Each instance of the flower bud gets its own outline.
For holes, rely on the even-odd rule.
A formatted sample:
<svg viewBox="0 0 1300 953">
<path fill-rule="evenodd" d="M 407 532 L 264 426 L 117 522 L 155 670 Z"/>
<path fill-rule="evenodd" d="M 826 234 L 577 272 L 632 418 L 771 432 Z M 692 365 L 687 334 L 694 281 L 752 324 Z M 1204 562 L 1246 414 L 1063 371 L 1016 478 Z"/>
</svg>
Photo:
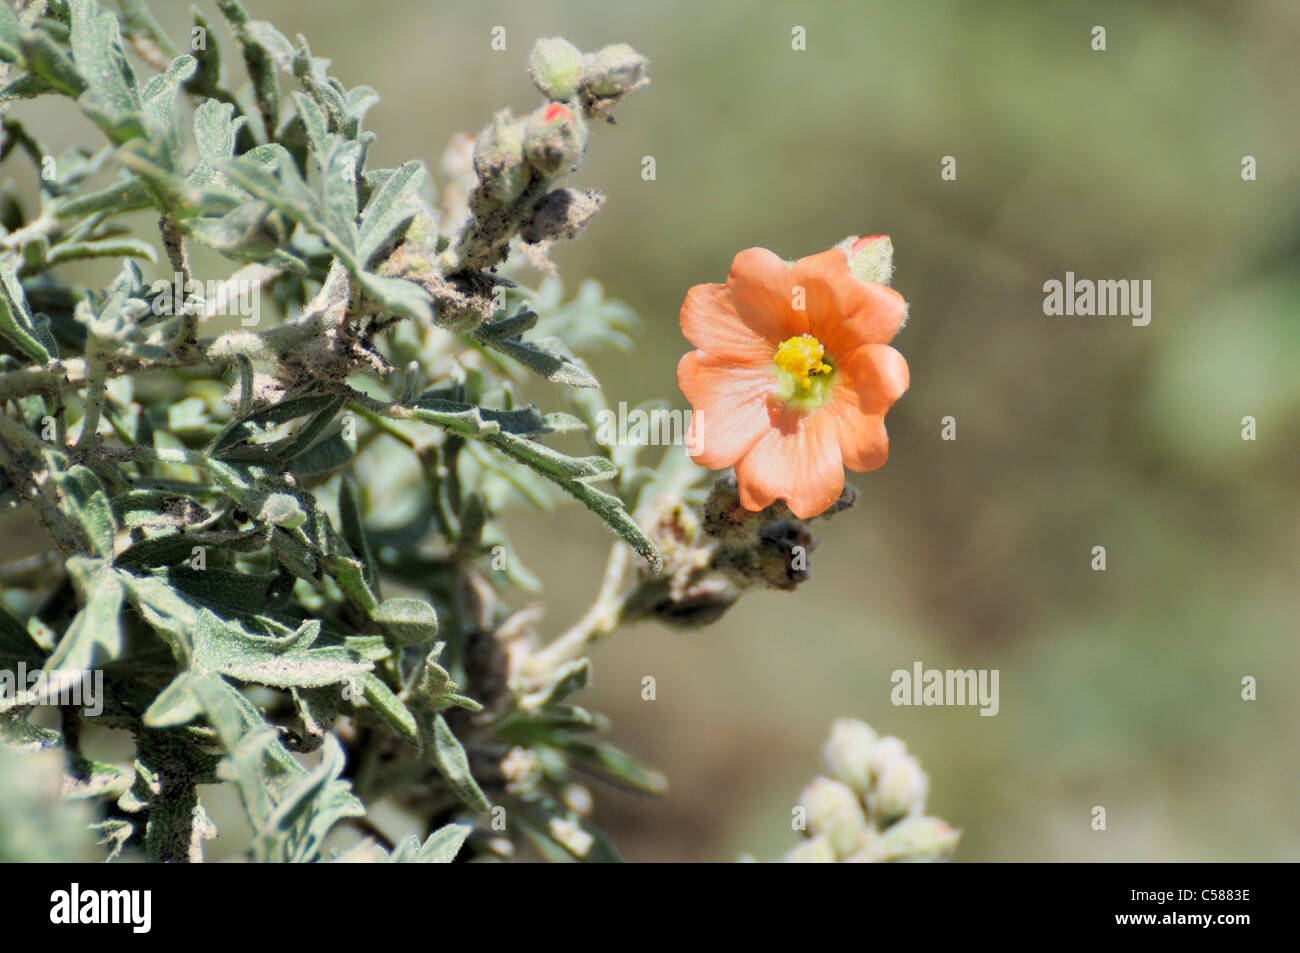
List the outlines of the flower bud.
<svg viewBox="0 0 1300 953">
<path fill-rule="evenodd" d="M 572 99 L 577 93 L 583 58 L 581 51 L 567 40 L 561 37 L 544 37 L 535 42 L 529 55 L 527 65 L 530 77 L 537 88 L 549 99 L 555 101 L 566 101 Z"/>
<path fill-rule="evenodd" d="M 566 807 L 577 815 L 585 817 L 590 815 L 594 807 L 593 797 L 590 789 L 584 785 L 576 783 L 569 783 L 561 793 L 561 797 Z"/>
<path fill-rule="evenodd" d="M 421 249 L 431 252 L 436 248 L 439 235 L 437 214 L 427 202 L 422 198 L 417 197 L 413 203 L 417 209 L 401 237 L 406 241 L 413 243 Z"/>
<path fill-rule="evenodd" d="M 837 247 L 843 248 L 848 256 L 850 271 L 859 280 L 889 285 L 893 269 L 893 243 L 887 235 L 873 235 L 864 237 L 851 236 L 840 243 Z"/>
<path fill-rule="evenodd" d="M 872 774 L 877 783 L 888 767 L 895 761 L 909 757 L 905 744 L 899 738 L 892 736 L 886 736 L 878 740 L 871 753 L 869 766 Z"/>
<path fill-rule="evenodd" d="M 873 808 L 879 818 L 885 820 L 912 814 L 918 814 L 923 811 L 928 793 L 929 780 L 916 758 L 910 756 L 892 761 L 878 778 L 874 791 Z"/>
<path fill-rule="evenodd" d="M 565 105 L 558 103 L 550 103 L 534 112 L 528 119 L 524 135 L 524 153 L 529 163 L 538 173 L 551 178 L 565 174 L 577 168 L 586 150 L 588 131 L 581 117 Z"/>
<path fill-rule="evenodd" d="M 853 851 L 842 859 L 844 863 L 874 863 L 880 860 L 879 856 L 881 836 L 873 827 L 869 826 L 859 839 Z"/>
<path fill-rule="evenodd" d="M 832 776 L 850 787 L 860 796 L 868 795 L 871 787 L 871 756 L 879 739 L 874 730 L 864 722 L 850 718 L 840 718 L 833 723 L 830 736 L 822 751 L 823 766 Z"/>
<path fill-rule="evenodd" d="M 513 793 L 522 793 L 533 789 L 541 778 L 542 770 L 540 759 L 533 751 L 515 745 L 500 762 L 499 768 L 507 790 Z"/>
<path fill-rule="evenodd" d="M 823 836 L 819 836 L 804 841 L 787 851 L 783 858 L 784 863 L 835 863 L 837 859 L 835 852 L 828 838 Z"/>
<path fill-rule="evenodd" d="M 817 777 L 802 792 L 799 802 L 806 812 L 809 831 L 828 838 L 836 856 L 844 856 L 852 852 L 867 826 L 866 819 L 857 795 L 847 786 L 832 779 Z"/>
<path fill-rule="evenodd" d="M 647 74 L 648 60 L 628 44 L 614 44 L 584 56 L 578 84 L 585 115 L 589 118 L 604 117 L 628 93 L 650 82 Z"/>
<path fill-rule="evenodd" d="M 475 145 L 473 163 L 483 193 L 503 204 L 509 204 L 515 201 L 527 186 L 529 174 L 524 157 L 524 149 L 517 125 L 513 121 L 509 110 L 502 110 L 495 115 L 479 136 Z"/>
<path fill-rule="evenodd" d="M 900 862 L 941 862 L 947 860 L 955 848 L 960 837 L 960 831 L 954 829 L 940 819 L 927 816 L 920 816 L 905 819 L 890 827 L 883 835 L 876 846 L 876 855 L 881 861 Z"/>
<path fill-rule="evenodd" d="M 594 98 L 603 99 L 620 97 L 649 81 L 645 75 L 649 61 L 628 44 L 612 44 L 583 57 L 580 83 L 584 90 Z"/>
<path fill-rule="evenodd" d="M 557 189 L 545 195 L 534 210 L 530 218 L 521 226 L 519 236 L 524 242 L 533 244 L 545 241 L 574 238 L 597 213 L 604 201 L 604 196 L 592 190 L 581 192 L 571 189 Z"/>
<path fill-rule="evenodd" d="M 648 617 L 670 627 L 684 629 L 697 628 L 713 624 L 740 598 L 741 590 L 724 574 L 701 569 L 693 571 L 688 568 L 673 574 L 673 578 L 651 577 L 643 581 L 628 598 L 621 616 L 624 621 Z"/>
</svg>

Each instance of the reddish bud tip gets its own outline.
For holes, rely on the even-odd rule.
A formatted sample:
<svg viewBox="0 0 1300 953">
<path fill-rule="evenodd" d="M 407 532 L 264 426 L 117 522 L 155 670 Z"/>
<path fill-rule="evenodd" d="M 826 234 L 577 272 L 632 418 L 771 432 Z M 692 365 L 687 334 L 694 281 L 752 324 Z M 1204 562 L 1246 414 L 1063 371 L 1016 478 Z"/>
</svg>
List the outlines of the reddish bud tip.
<svg viewBox="0 0 1300 953">
<path fill-rule="evenodd" d="M 545 110 L 543 116 L 543 121 L 548 123 L 553 121 L 558 118 L 566 120 L 570 118 L 571 114 L 569 109 L 565 106 L 559 103 L 551 103 Z"/>
<path fill-rule="evenodd" d="M 862 237 L 855 241 L 851 247 L 849 254 L 850 258 L 854 256 L 869 245 L 879 240 L 888 237 L 885 235 L 873 235 Z"/>
</svg>

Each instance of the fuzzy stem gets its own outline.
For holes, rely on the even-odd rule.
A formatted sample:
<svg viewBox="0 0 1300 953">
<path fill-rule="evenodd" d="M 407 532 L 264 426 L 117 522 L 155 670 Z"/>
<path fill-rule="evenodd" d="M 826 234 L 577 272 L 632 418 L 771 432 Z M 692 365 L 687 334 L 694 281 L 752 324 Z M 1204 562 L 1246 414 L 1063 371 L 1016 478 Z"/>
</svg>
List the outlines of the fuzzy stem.
<svg viewBox="0 0 1300 953">
<path fill-rule="evenodd" d="M 529 681 L 542 680 L 560 665 L 580 657 L 583 652 L 615 631 L 627 596 L 626 583 L 630 550 L 622 544 L 616 544 L 611 551 L 596 599 L 582 618 L 569 629 L 536 653 L 527 661 L 526 670 Z"/>
<path fill-rule="evenodd" d="M 165 248 L 174 273 L 180 276 L 182 284 L 180 291 L 182 300 L 185 300 L 185 290 L 192 278 L 189 261 L 184 245 L 184 237 L 180 229 L 169 216 L 164 215 L 159 221 Z M 186 305 L 181 308 L 180 322 L 174 339 L 173 350 L 180 357 L 185 357 L 193 352 L 197 344 L 198 316 Z"/>
<path fill-rule="evenodd" d="M 91 365 L 82 427 L 76 447 L 81 451 L 93 449 L 98 441 L 98 429 L 106 395 L 105 386 L 107 371 L 102 359 L 92 361 Z"/>
</svg>

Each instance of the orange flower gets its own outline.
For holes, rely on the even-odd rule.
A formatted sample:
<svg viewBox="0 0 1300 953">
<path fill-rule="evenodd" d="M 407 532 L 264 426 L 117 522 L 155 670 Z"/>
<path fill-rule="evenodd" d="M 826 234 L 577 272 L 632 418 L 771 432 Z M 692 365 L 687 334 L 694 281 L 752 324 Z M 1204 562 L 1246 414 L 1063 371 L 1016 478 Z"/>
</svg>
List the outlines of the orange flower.
<svg viewBox="0 0 1300 953">
<path fill-rule="evenodd" d="M 782 498 L 798 518 L 809 518 L 822 512 L 838 499 L 844 484 L 843 466 L 862 473 L 881 467 L 889 454 L 884 415 L 909 386 L 909 370 L 903 355 L 888 345 L 907 315 L 902 295 L 883 284 L 853 277 L 845 249 L 838 247 L 789 263 L 765 248 L 751 248 L 736 254 L 725 284 L 700 284 L 689 289 L 680 312 L 681 332 L 697 349 L 682 357 L 677 372 L 679 386 L 694 410 L 687 444 L 694 461 L 710 469 L 735 468 L 742 506 L 755 512 Z"/>
</svg>

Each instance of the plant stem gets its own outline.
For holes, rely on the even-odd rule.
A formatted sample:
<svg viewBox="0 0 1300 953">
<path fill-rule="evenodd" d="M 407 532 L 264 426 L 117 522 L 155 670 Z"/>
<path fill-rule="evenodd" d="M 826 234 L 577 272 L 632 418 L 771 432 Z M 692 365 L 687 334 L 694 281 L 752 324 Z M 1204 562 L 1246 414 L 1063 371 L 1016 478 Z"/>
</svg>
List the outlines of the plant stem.
<svg viewBox="0 0 1300 953">
<path fill-rule="evenodd" d="M 91 362 L 82 428 L 76 445 L 78 450 L 83 452 L 94 448 L 98 441 L 98 429 L 105 399 L 106 367 L 101 358 Z"/>
<path fill-rule="evenodd" d="M 626 588 L 627 570 L 630 551 L 624 544 L 615 544 L 611 551 L 597 596 L 590 608 L 579 621 L 546 646 L 532 655 L 526 664 L 526 677 L 530 683 L 543 680 L 560 665 L 578 658 L 584 651 L 616 630 L 623 605 L 627 595 Z"/>
<path fill-rule="evenodd" d="M 182 284 L 180 295 L 182 301 L 187 301 L 186 290 L 192 278 L 182 232 L 169 216 L 165 215 L 159 220 L 164 245 L 175 276 L 179 274 Z M 180 357 L 188 356 L 196 349 L 197 341 L 198 315 L 191 310 L 187 303 L 181 307 L 180 321 L 172 349 Z"/>
</svg>

